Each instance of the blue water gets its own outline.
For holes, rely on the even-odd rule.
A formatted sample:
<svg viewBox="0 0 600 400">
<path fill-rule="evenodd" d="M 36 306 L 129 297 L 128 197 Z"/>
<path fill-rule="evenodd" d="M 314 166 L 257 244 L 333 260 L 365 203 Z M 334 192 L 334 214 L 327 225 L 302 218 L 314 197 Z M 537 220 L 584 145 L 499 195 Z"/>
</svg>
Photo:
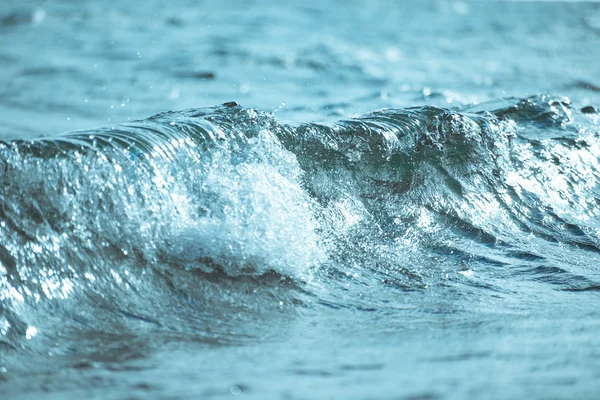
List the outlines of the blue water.
<svg viewBox="0 0 600 400">
<path fill-rule="evenodd" d="M 122 3 L 20 1 L 0 4 L 0 391 L 2 399 L 156 398 L 353 399 L 596 399 L 600 388 L 600 103 L 600 4 L 575 2 L 449 2 L 341 1 L 269 4 L 265 2 L 128 2 Z"/>
</svg>

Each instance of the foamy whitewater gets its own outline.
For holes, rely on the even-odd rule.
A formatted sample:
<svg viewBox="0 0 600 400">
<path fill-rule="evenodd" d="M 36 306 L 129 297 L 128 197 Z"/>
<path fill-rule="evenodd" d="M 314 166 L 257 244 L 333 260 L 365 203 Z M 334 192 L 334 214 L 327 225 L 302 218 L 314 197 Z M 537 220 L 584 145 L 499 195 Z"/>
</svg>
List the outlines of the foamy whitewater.
<svg viewBox="0 0 600 400">
<path fill-rule="evenodd" d="M 177 2 L 112 5 L 89 1 L 80 4 L 23 2 L 0 5 L 0 172 L 0 397 L 10 399 L 65 398 L 248 398 L 455 399 L 486 398 L 595 399 L 600 387 L 600 80 L 600 7 L 597 3 L 445 2 L 341 2 L 288 5 Z"/>
</svg>

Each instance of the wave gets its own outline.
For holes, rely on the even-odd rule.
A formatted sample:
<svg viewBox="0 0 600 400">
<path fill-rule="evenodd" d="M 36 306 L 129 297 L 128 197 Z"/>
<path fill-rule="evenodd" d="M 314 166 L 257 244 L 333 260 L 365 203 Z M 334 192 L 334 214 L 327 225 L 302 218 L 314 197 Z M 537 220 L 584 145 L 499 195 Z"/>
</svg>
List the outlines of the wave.
<svg viewBox="0 0 600 400">
<path fill-rule="evenodd" d="M 577 291 L 598 287 L 599 272 L 588 266 L 596 265 L 600 248 L 600 147 L 597 112 L 575 110 L 567 99 L 539 96 L 526 99 L 507 99 L 457 110 L 431 107 L 380 110 L 358 118 L 327 124 L 282 125 L 270 114 L 244 108 L 234 102 L 211 108 L 163 113 L 143 121 L 27 141 L 17 140 L 0 142 L 0 167 L 3 188 L 0 197 L 0 338 L 6 349 L 16 349 L 38 331 L 57 341 L 59 329 L 132 332 L 131 321 L 172 332 L 195 331 L 212 339 L 223 338 L 206 321 L 244 309 L 272 310 L 315 296 L 325 303 L 339 306 L 357 300 L 342 292 L 352 285 L 360 286 L 367 306 L 376 303 L 378 284 L 404 290 L 421 290 L 438 285 L 459 284 L 503 290 L 510 279 L 540 281 L 562 290 Z"/>
</svg>

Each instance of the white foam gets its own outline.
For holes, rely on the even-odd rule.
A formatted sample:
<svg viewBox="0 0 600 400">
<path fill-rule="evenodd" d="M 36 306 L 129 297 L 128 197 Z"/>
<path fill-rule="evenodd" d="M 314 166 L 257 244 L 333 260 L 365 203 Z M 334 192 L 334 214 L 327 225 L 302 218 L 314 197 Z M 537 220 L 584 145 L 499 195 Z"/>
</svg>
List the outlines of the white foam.
<svg viewBox="0 0 600 400">
<path fill-rule="evenodd" d="M 210 161 L 202 168 L 206 172 L 197 178 L 201 180 L 200 191 L 193 194 L 195 200 L 187 204 L 200 204 L 205 212 L 195 218 L 183 221 L 173 228 L 172 255 L 182 260 L 189 266 L 206 269 L 218 265 L 231 275 L 249 274 L 260 274 L 273 270 L 287 276 L 304 277 L 310 268 L 323 260 L 324 254 L 320 247 L 317 233 L 318 227 L 313 215 L 314 205 L 300 183 L 301 172 L 294 155 L 283 149 L 275 136 L 265 131 L 249 142 L 247 148 L 234 152 L 227 150 L 212 152 Z"/>
</svg>

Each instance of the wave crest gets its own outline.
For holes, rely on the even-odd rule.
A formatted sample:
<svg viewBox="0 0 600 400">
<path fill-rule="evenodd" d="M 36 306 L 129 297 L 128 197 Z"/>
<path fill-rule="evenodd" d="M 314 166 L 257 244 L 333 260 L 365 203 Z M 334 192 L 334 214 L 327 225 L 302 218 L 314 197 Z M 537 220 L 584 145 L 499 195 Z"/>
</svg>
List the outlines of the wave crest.
<svg viewBox="0 0 600 400">
<path fill-rule="evenodd" d="M 377 111 L 359 118 L 328 124 L 282 125 L 273 116 L 230 103 L 214 108 L 165 113 L 133 123 L 30 141 L 0 142 L 3 191 L 0 195 L 0 291 L 5 343 L 14 343 L 26 334 L 28 323 L 44 320 L 36 304 L 79 298 L 93 310 L 97 295 L 111 303 L 122 290 L 130 294 L 143 290 L 144 279 L 162 280 L 169 296 L 179 292 L 171 277 L 199 274 L 212 284 L 206 293 L 219 293 L 219 284 L 207 278 L 216 273 L 220 280 L 254 278 L 273 274 L 327 289 L 319 295 L 339 299 L 338 282 L 345 292 L 350 284 L 376 288 L 371 281 L 409 291 L 446 283 L 450 278 L 464 283 L 462 271 L 500 265 L 518 265 L 513 277 L 539 270 L 537 263 L 560 264 L 564 279 L 546 280 L 568 291 L 596 287 L 597 273 L 586 268 L 600 250 L 598 193 L 600 149 L 596 115 L 574 111 L 565 100 L 543 97 L 470 107 L 460 111 L 429 107 Z M 579 251 L 577 260 L 563 261 L 564 245 Z M 203 296 L 185 284 L 186 295 Z"/>
</svg>

